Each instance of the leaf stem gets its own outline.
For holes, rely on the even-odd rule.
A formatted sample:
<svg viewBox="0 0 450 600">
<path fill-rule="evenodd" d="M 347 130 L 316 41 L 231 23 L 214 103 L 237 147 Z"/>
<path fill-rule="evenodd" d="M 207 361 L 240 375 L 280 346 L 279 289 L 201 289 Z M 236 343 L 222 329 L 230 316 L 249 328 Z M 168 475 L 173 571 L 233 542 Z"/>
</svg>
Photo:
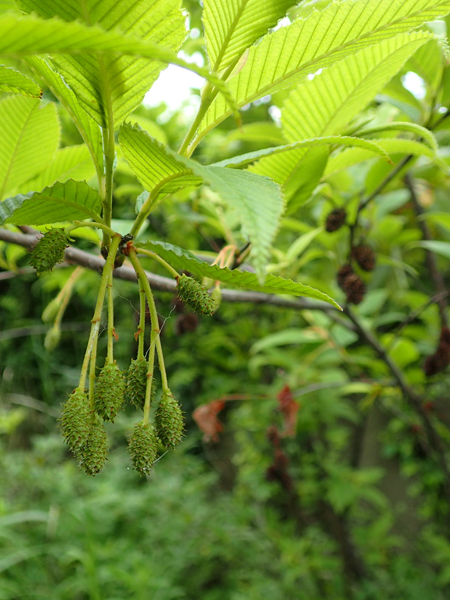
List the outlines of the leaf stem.
<svg viewBox="0 0 450 600">
<path fill-rule="evenodd" d="M 180 276 L 178 272 L 168 263 L 161 257 L 158 254 L 143 248 L 136 246 L 136 250 L 137 250 L 139 254 L 143 254 L 152 258 L 158 261 L 174 278 L 178 278 Z"/>
<path fill-rule="evenodd" d="M 78 266 L 74 270 L 61 290 L 57 297 L 58 300 L 61 300 L 61 303 L 54 321 L 54 326 L 59 328 L 65 311 L 68 303 L 70 299 L 73 287 L 78 278 L 83 274 L 84 270 L 83 268 Z"/>
<path fill-rule="evenodd" d="M 140 313 L 138 333 L 138 352 L 137 359 L 139 360 L 144 358 L 144 350 L 145 328 L 146 304 L 146 298 L 145 291 L 141 283 L 140 279 L 138 279 L 139 284 L 140 306 Z"/>
<path fill-rule="evenodd" d="M 112 364 L 114 361 L 113 343 L 115 331 L 114 328 L 114 315 L 113 292 L 113 278 L 112 271 L 110 271 L 109 274 L 107 286 L 108 319 L 108 328 L 107 332 L 108 342 L 108 346 L 106 364 Z"/>
<path fill-rule="evenodd" d="M 122 237 L 118 234 L 115 234 L 112 239 L 107 259 L 104 265 L 94 313 L 91 323 L 91 328 L 87 346 L 82 366 L 78 388 L 84 392 L 85 383 L 91 355 L 96 352 L 96 342 L 100 326 L 101 314 L 110 273 L 112 274 L 116 253 Z"/>
<path fill-rule="evenodd" d="M 112 237 L 117 233 L 112 229 L 103 223 L 95 222 L 90 222 L 74 221 L 73 225 L 68 226 L 64 231 L 68 236 L 73 231 L 79 228 L 86 227 L 91 227 L 96 228 L 102 230 L 110 236 Z"/>
<path fill-rule="evenodd" d="M 155 348 L 158 350 L 158 356 L 163 388 L 164 392 L 168 390 L 167 377 L 165 369 L 164 360 L 160 338 L 160 333 L 158 316 L 151 288 L 147 278 L 145 272 L 138 259 L 135 248 L 129 248 L 129 258 L 136 272 L 138 278 L 141 283 L 146 295 L 150 313 L 151 321 L 151 334 L 150 347 L 149 364 L 145 403 L 144 408 L 144 424 L 148 423 L 148 418 L 150 407 L 151 388 L 153 375 Z"/>
</svg>

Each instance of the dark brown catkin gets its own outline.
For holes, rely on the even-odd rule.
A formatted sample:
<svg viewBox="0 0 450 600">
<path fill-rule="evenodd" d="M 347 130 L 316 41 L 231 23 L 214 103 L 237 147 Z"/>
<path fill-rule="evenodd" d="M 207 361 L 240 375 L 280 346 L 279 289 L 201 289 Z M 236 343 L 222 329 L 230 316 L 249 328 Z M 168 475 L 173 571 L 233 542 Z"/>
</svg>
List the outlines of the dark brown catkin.
<svg viewBox="0 0 450 600">
<path fill-rule="evenodd" d="M 347 214 L 344 208 L 336 208 L 327 215 L 325 226 L 326 231 L 330 233 L 338 230 L 344 225 L 346 218 Z"/>
</svg>

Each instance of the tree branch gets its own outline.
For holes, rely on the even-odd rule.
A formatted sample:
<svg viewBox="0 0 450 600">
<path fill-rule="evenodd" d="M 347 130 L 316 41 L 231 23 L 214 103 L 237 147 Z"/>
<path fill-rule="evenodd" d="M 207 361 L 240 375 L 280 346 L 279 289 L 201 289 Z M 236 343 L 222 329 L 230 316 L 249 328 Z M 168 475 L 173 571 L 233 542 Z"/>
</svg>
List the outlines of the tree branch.
<svg viewBox="0 0 450 600">
<path fill-rule="evenodd" d="M 237 303 L 265 304 L 298 310 L 317 310 L 327 313 L 332 320 L 349 329 L 354 330 L 353 325 L 338 316 L 338 310 L 331 305 L 323 302 L 306 300 L 302 298 L 294 299 L 258 292 L 249 292 L 236 290 L 224 289 L 222 293 L 222 301 Z M 105 262 L 103 258 L 73 247 L 65 249 L 65 263 L 74 264 L 101 273 Z M 0 228 L 0 240 L 21 246 L 31 250 L 37 243 L 36 235 L 20 233 Z M 146 276 L 152 288 L 156 290 L 175 293 L 177 284 L 174 279 L 163 277 L 146 271 Z M 134 269 L 125 265 L 114 270 L 114 277 L 131 282 L 138 282 Z"/>
<path fill-rule="evenodd" d="M 440 297 L 437 301 L 442 327 L 448 327 L 446 293 L 446 289 L 443 277 L 438 268 L 435 254 L 426 248 L 426 258 L 429 271 L 435 290 Z M 430 230 L 426 221 L 422 217 L 425 213 L 419 201 L 416 191 L 414 181 L 410 173 L 407 173 L 404 178 L 405 184 L 410 193 L 412 204 L 417 217 L 418 225 L 422 232 L 423 239 L 429 241 L 433 240 Z"/>
</svg>

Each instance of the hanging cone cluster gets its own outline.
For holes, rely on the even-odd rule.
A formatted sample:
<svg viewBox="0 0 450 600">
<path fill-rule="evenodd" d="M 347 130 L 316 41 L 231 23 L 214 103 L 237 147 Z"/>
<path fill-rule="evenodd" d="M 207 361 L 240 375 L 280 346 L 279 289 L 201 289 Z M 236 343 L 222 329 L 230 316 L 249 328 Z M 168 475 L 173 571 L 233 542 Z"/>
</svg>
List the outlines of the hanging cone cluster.
<svg viewBox="0 0 450 600">
<path fill-rule="evenodd" d="M 62 262 L 64 259 L 64 251 L 68 246 L 68 238 L 62 229 L 53 228 L 46 232 L 34 248 L 31 254 L 30 263 L 39 275 L 44 272 L 51 271 L 56 264 Z"/>
<path fill-rule="evenodd" d="M 147 380 L 148 364 L 146 360 L 144 358 L 140 359 L 132 360 L 126 374 L 126 387 L 125 396 L 128 402 L 137 408 L 142 410 L 144 409 Z M 154 376 L 152 380 L 151 398 L 150 402 L 153 403 L 156 391 L 156 384 Z"/>
<path fill-rule="evenodd" d="M 103 420 L 113 422 L 116 416 L 120 410 L 124 402 L 125 386 L 125 376 L 115 363 L 104 366 L 96 380 L 94 391 L 94 407 L 95 411 Z"/>
<path fill-rule="evenodd" d="M 94 476 L 101 471 L 107 459 L 109 447 L 106 431 L 103 424 L 100 419 L 94 416 L 94 419 L 90 427 L 88 437 L 85 443 L 80 449 L 78 453 L 79 465 L 88 475 Z"/>
<path fill-rule="evenodd" d="M 430 377 L 445 370 L 450 363 L 450 329 L 443 327 L 441 331 L 439 342 L 436 352 L 432 355 L 427 357 L 424 364 L 424 371 L 426 376 Z"/>
<path fill-rule="evenodd" d="M 198 314 L 211 316 L 214 312 L 216 307 L 214 300 L 203 285 L 194 279 L 183 274 L 179 277 L 177 286 L 179 299 L 193 312 Z"/>
<path fill-rule="evenodd" d="M 69 397 L 63 406 L 60 422 L 61 431 L 65 441 L 76 456 L 87 440 L 89 433 L 91 416 L 89 408 L 89 402 L 86 394 L 79 390 L 75 390 Z"/>
<path fill-rule="evenodd" d="M 134 468 L 143 475 L 148 475 L 150 472 L 157 455 L 158 441 L 153 426 L 149 424 L 137 423 L 130 438 L 128 447 Z"/>
<path fill-rule="evenodd" d="M 175 448 L 180 442 L 183 436 L 184 424 L 183 414 L 179 405 L 171 393 L 165 393 L 162 397 L 155 416 L 155 423 L 159 439 L 166 448 Z"/>
<path fill-rule="evenodd" d="M 376 265 L 376 255 L 373 249 L 369 246 L 360 244 L 352 249 L 352 256 L 356 261 L 360 267 L 364 270 L 368 272 L 372 271 Z"/>
<path fill-rule="evenodd" d="M 325 226 L 326 231 L 331 233 L 340 229 L 344 225 L 346 218 L 347 214 L 344 208 L 336 208 L 327 215 Z"/>
<path fill-rule="evenodd" d="M 364 297 L 366 290 L 366 286 L 362 280 L 353 270 L 351 266 L 347 264 L 340 268 L 337 275 L 337 280 L 339 287 L 346 293 L 347 302 L 356 305 L 361 303 Z"/>
</svg>

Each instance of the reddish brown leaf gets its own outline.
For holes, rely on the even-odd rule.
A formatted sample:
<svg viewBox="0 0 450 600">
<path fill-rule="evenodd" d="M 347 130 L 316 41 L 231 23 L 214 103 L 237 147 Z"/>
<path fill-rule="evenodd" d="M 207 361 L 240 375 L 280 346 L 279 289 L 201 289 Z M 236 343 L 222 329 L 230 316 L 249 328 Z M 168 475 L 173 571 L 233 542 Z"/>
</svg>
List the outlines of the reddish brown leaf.
<svg viewBox="0 0 450 600">
<path fill-rule="evenodd" d="M 204 434 L 203 439 L 205 441 L 212 441 L 217 442 L 219 438 L 217 434 L 223 430 L 223 425 L 217 417 L 217 414 L 224 408 L 225 402 L 224 400 L 216 400 L 206 404 L 204 404 L 196 408 L 193 413 L 193 417 L 199 427 Z"/>
<path fill-rule="evenodd" d="M 285 385 L 277 396 L 279 407 L 284 419 L 284 429 L 283 436 L 293 437 L 295 434 L 297 414 L 300 407 L 299 403 L 295 401 L 289 386 Z"/>
</svg>

